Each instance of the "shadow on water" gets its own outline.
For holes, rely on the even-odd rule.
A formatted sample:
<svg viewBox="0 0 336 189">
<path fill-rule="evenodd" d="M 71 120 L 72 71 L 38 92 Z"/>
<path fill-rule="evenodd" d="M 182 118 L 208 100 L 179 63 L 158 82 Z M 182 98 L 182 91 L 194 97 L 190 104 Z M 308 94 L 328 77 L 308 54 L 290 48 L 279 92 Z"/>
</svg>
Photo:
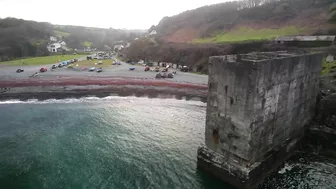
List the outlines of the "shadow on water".
<svg viewBox="0 0 336 189">
<path fill-rule="evenodd" d="M 206 173 L 197 169 L 196 172 L 197 178 L 200 182 L 201 183 L 203 188 L 206 189 L 235 189 L 234 187 L 230 185 L 225 183 L 221 180 Z"/>
</svg>

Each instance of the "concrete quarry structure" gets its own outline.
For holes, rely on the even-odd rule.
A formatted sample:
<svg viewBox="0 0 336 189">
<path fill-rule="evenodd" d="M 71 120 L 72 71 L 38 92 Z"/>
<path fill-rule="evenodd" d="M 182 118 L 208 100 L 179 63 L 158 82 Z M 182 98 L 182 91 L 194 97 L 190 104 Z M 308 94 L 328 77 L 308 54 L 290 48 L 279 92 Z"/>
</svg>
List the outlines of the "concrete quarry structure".
<svg viewBox="0 0 336 189">
<path fill-rule="evenodd" d="M 269 52 L 210 57 L 209 62 L 209 78 L 205 138 L 205 146 L 198 148 L 198 168 L 210 173 L 238 188 L 254 188 L 273 171 L 283 164 L 303 138 L 305 125 L 309 123 L 314 114 L 316 99 L 319 92 L 319 78 L 321 70 L 322 55 L 302 52 L 291 53 L 283 51 L 279 52 Z"/>
</svg>

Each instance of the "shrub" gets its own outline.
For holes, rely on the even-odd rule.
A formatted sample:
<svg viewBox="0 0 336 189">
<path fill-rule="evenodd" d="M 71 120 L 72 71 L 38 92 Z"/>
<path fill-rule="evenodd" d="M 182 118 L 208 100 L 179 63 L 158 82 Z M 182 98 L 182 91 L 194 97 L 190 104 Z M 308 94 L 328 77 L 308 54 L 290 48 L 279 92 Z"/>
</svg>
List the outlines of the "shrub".
<svg viewBox="0 0 336 189">
<path fill-rule="evenodd" d="M 336 21 L 336 10 L 330 14 L 329 17 L 329 21 Z"/>
<path fill-rule="evenodd" d="M 334 3 L 330 6 L 329 11 L 329 13 L 331 13 L 335 11 L 336 9 L 336 3 Z"/>
</svg>

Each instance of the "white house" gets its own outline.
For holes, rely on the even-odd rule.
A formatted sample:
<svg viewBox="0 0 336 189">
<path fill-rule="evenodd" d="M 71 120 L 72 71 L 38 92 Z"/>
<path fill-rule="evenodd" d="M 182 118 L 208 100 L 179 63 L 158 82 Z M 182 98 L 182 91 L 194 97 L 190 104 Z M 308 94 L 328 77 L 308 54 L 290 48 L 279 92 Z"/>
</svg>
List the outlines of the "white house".
<svg viewBox="0 0 336 189">
<path fill-rule="evenodd" d="M 116 50 L 116 49 L 120 51 L 121 50 L 125 48 L 123 45 L 115 45 L 113 49 Z"/>
<path fill-rule="evenodd" d="M 155 35 L 157 35 L 157 31 L 155 30 L 151 31 L 149 34 L 150 36 Z"/>
<path fill-rule="evenodd" d="M 53 43 L 47 46 L 48 51 L 51 52 L 61 52 L 63 50 L 67 51 L 71 50 L 66 47 L 66 43 L 63 41 L 58 41 L 60 42 Z"/>
<path fill-rule="evenodd" d="M 66 46 L 66 45 L 65 41 L 59 41 L 59 42 L 62 46 Z"/>
<path fill-rule="evenodd" d="M 50 41 L 55 42 L 57 41 L 57 38 L 53 36 L 50 36 Z"/>
<path fill-rule="evenodd" d="M 93 50 L 89 47 L 85 47 L 84 50 L 84 52 L 91 52 Z"/>
<path fill-rule="evenodd" d="M 57 49 L 59 49 L 63 46 L 59 43 L 53 43 L 49 45 L 48 44 L 47 48 L 49 52 L 56 52 L 61 51 Z"/>
</svg>

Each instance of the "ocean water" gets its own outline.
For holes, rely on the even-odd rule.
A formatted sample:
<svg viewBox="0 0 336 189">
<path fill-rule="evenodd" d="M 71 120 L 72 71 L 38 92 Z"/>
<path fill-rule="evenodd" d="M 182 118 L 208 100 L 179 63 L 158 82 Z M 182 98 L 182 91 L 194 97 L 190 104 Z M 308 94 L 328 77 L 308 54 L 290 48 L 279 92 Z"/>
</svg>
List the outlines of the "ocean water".
<svg viewBox="0 0 336 189">
<path fill-rule="evenodd" d="M 0 188 L 9 189 L 71 189 L 100 189 L 104 188 L 115 189 L 185 189 L 228 189 L 232 188 L 224 183 L 196 169 L 196 151 L 198 146 L 204 143 L 204 135 L 206 104 L 201 102 L 170 99 L 154 99 L 131 97 L 108 97 L 103 99 L 95 98 L 52 100 L 43 101 L 31 100 L 26 102 L 16 101 L 10 101 L 0 102 Z M 336 188 L 336 163 L 324 158 L 300 154 L 287 163 L 285 167 L 266 181 L 260 188 L 316 188 L 323 189 Z"/>
</svg>

